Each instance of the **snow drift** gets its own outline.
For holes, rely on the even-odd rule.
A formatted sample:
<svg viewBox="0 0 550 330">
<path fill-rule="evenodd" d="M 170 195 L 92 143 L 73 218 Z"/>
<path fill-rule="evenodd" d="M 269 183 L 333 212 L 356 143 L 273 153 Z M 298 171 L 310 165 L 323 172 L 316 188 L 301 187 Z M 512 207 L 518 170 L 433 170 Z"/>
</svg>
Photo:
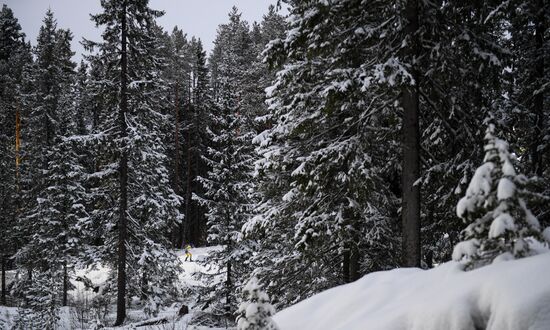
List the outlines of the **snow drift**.
<svg viewBox="0 0 550 330">
<path fill-rule="evenodd" d="M 477 329 L 500 330 L 550 330 L 550 282 L 547 277 L 550 272 L 550 252 L 531 257 L 495 263 L 478 269 L 466 272 L 462 270 L 462 265 L 456 262 L 449 262 L 429 270 L 407 268 L 369 274 L 356 282 L 328 290 L 284 310 L 275 315 L 274 319 L 282 330 L 321 330 L 325 329 L 336 330 L 376 330 L 381 329 L 402 330 L 438 330 L 442 329 L 455 330 Z"/>
</svg>

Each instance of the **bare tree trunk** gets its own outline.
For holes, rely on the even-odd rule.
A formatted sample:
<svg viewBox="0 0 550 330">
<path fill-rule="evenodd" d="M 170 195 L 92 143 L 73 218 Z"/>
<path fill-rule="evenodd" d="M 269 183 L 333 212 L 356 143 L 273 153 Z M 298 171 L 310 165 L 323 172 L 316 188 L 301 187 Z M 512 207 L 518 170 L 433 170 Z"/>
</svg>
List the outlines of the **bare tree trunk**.
<svg viewBox="0 0 550 330">
<path fill-rule="evenodd" d="M 117 314 L 115 326 L 123 325 L 126 315 L 126 263 L 127 253 L 126 249 L 127 231 L 127 194 L 128 172 L 128 156 L 127 152 L 123 146 L 119 163 L 119 174 L 120 196 L 118 231 L 118 249 L 117 272 Z M 127 134 L 127 126 L 125 118 L 127 111 L 127 28 L 126 16 L 127 6 L 126 0 L 123 1 L 121 16 L 121 65 L 120 88 L 120 100 L 118 121 L 121 141 L 125 141 Z"/>
<path fill-rule="evenodd" d="M 403 192 L 402 201 L 402 266 L 407 267 L 419 267 L 421 255 L 420 242 L 420 203 L 421 199 L 419 185 L 413 184 L 420 178 L 420 164 L 419 159 L 420 143 L 419 120 L 419 82 L 416 68 L 412 67 L 412 75 L 414 79 L 414 85 L 405 85 L 402 90 L 401 103 L 403 110 L 402 137 L 403 158 L 402 173 L 402 188 Z M 418 30 L 418 0 L 408 0 L 405 9 L 405 17 L 407 21 L 405 29 L 405 36 L 408 40 L 408 46 L 404 51 L 404 56 L 414 66 L 414 60 L 417 56 L 417 39 L 416 34 Z"/>
</svg>

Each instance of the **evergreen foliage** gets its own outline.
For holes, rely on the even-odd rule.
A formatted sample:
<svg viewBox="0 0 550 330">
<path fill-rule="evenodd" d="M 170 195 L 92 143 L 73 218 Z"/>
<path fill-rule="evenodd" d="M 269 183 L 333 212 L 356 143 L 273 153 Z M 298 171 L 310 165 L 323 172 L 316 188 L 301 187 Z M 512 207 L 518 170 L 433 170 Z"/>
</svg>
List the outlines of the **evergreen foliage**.
<svg viewBox="0 0 550 330">
<path fill-rule="evenodd" d="M 326 4 L 315 2 L 295 3 L 291 13 L 292 19 L 285 38 L 272 41 L 266 48 L 267 60 L 279 69 L 274 85 L 267 90 L 273 126 L 255 137 L 262 158 L 255 164 L 261 179 L 260 189 L 263 194 L 257 216 L 247 223 L 245 230 L 261 237 L 261 267 L 256 269 L 256 274 L 270 284 L 268 288 L 284 305 L 295 302 L 329 287 L 358 278 L 361 266 L 371 270 L 385 269 L 396 263 L 395 248 L 386 248 L 397 243 L 393 234 L 396 200 L 385 179 L 391 167 L 385 155 L 392 155 L 388 148 L 379 143 L 382 134 L 390 134 L 386 109 L 376 96 L 376 88 L 368 88 L 367 67 L 362 60 L 370 48 L 360 27 L 372 17 L 361 15 L 363 10 L 359 3 L 351 1 L 337 4 Z M 369 251 L 369 255 L 361 258 L 364 251 Z M 381 241 L 388 245 L 382 249 Z"/>
<path fill-rule="evenodd" d="M 163 13 L 149 8 L 148 1 L 102 1 L 103 12 L 91 17 L 97 25 L 104 25 L 103 42 L 99 43 L 87 41 L 87 47 L 97 49 L 97 55 L 92 60 L 109 69 L 103 72 L 101 81 L 93 82 L 101 87 L 102 97 L 106 99 L 97 129 L 91 137 L 99 142 L 99 148 L 103 153 L 103 161 L 92 175 L 100 180 L 102 188 L 98 188 L 97 202 L 102 204 L 100 211 L 96 213 L 98 226 L 102 232 L 103 243 L 96 252 L 99 259 L 110 264 L 117 259 L 119 273 L 123 262 L 126 274 L 125 279 L 127 288 L 118 281 L 119 306 L 121 292 L 127 292 L 128 297 L 137 296 L 146 306 L 146 310 L 153 314 L 157 314 L 160 303 L 174 296 L 175 291 L 169 284 L 176 280 L 179 269 L 176 257 L 168 248 L 168 240 L 165 234 L 173 224 L 182 220 L 178 209 L 181 201 L 169 185 L 168 162 L 164 136 L 168 131 L 170 117 L 165 114 L 165 88 L 159 72 L 165 64 L 160 52 L 160 37 L 154 20 Z M 123 21 L 125 25 L 128 48 L 126 53 L 114 50 L 120 47 Z M 117 323 L 121 323 L 126 315 L 118 314 Z M 121 211 L 127 218 L 125 224 L 120 221 Z M 127 250 L 127 255 L 121 255 L 121 243 Z M 120 180 L 122 173 L 127 174 L 127 180 Z M 124 56 L 127 66 L 123 66 L 121 60 Z"/>
<path fill-rule="evenodd" d="M 263 291 L 261 286 L 256 278 L 252 277 L 242 289 L 242 301 L 237 312 L 238 313 L 237 322 L 237 330 L 277 330 L 278 328 L 274 321 L 270 318 L 275 314 L 275 310 L 270 303 L 269 296 Z"/>
<path fill-rule="evenodd" d="M 25 35 L 21 30 L 20 26 L 11 9 L 3 4 L 0 14 L 0 134 L 0 210 L 0 225 L 2 236 L 0 243 L 0 260 L 4 274 L 10 259 L 16 252 L 20 238 L 16 229 L 18 212 L 20 205 L 18 160 L 19 161 L 19 148 L 17 144 L 20 140 L 16 140 L 16 121 L 20 119 L 21 111 L 21 97 L 23 85 L 23 69 L 31 60 L 30 47 L 25 41 Z M 0 299 L 1 306 L 7 303 L 7 290 L 3 284 Z"/>
<path fill-rule="evenodd" d="M 70 119 L 78 112 L 72 100 L 74 84 L 74 64 L 71 60 L 73 53 L 70 48 L 72 36 L 69 30 L 58 29 L 52 12 L 48 10 L 38 37 L 35 53 L 36 60 L 28 69 L 25 77 L 29 79 L 23 99 L 24 110 L 31 110 L 22 114 L 22 150 L 21 177 L 24 196 L 19 228 L 22 232 L 24 242 L 17 255 L 18 262 L 29 270 L 29 278 L 22 284 L 25 291 L 23 295 L 28 306 L 36 312 L 33 324 L 53 329 L 56 323 L 58 307 L 67 305 L 67 293 L 70 288 L 69 277 L 86 245 L 79 240 L 85 235 L 87 215 L 83 204 L 87 196 L 82 184 L 84 174 L 80 165 L 79 148 L 66 140 L 74 134 L 74 126 Z"/>
<path fill-rule="evenodd" d="M 203 158 L 209 169 L 207 174 L 198 178 L 204 190 L 204 195 L 195 195 L 196 199 L 206 208 L 208 243 L 213 244 L 221 244 L 224 248 L 210 256 L 212 262 L 225 273 L 225 281 L 217 283 L 209 282 L 214 286 L 205 299 L 211 306 L 213 315 L 232 320 L 238 305 L 235 289 L 240 286 L 250 267 L 246 261 L 250 257 L 251 246 L 242 240 L 241 227 L 249 216 L 253 204 L 251 190 L 253 186 L 251 178 L 252 164 L 251 104 L 245 99 L 244 91 L 251 82 L 246 80 L 246 72 L 254 59 L 248 24 L 241 20 L 241 15 L 234 6 L 229 15 L 229 23 L 220 26 L 210 62 L 211 78 L 211 85 L 213 89 L 213 106 L 210 110 L 211 115 L 208 130 L 212 142 Z"/>
<path fill-rule="evenodd" d="M 535 253 L 531 246 L 536 241 L 542 241 L 540 225 L 537 219 L 529 209 L 525 201 L 527 177 L 516 173 L 513 156 L 510 154 L 508 144 L 494 135 L 495 126 L 490 123 L 485 138 L 486 142 L 484 163 L 476 171 L 469 185 L 465 195 L 457 204 L 457 215 L 469 224 L 463 232 L 463 241 L 455 246 L 452 259 L 459 260 L 464 259 L 467 268 L 476 268 L 497 260 L 504 260 L 525 257 Z"/>
<path fill-rule="evenodd" d="M 276 7 L 288 6 L 287 18 L 270 5 L 261 22 L 246 22 L 234 6 L 226 23 L 219 25 L 213 49 L 208 57 L 201 41 L 176 27 L 169 34 L 156 21 L 164 13 L 150 8 L 148 0 L 101 0 L 102 12 L 91 17 L 102 30 L 102 41 L 83 40 L 87 52 L 78 67 L 73 61 L 72 32 L 58 27 L 51 9 L 47 11 L 34 48 L 28 44 L 17 20 L 5 4 L 0 11 L 0 251 L 3 275 L 14 269 L 18 275 L 9 286 L 3 280 L 0 304 L 21 306 L 16 327 L 54 329 L 62 318 L 63 306 L 76 304 L 69 292 L 78 269 L 101 266 L 111 270 L 108 280 L 95 291 L 92 307 L 107 311 L 117 301 L 117 326 L 126 323 L 126 308 L 138 308 L 148 315 L 157 315 L 164 307 L 177 302 L 191 306 L 194 324 L 250 329 L 276 329 L 268 293 L 277 308 L 286 307 L 329 288 L 355 280 L 367 273 L 403 266 L 428 268 L 453 258 L 471 269 L 496 261 L 527 257 L 547 248 L 550 239 L 548 69 L 548 0 L 473 1 L 280 0 Z M 201 285 L 182 288 L 180 262 L 173 251 L 186 245 L 217 245 L 207 258 L 210 268 L 200 275 Z M 112 321 L 97 314 L 96 327 Z"/>
</svg>

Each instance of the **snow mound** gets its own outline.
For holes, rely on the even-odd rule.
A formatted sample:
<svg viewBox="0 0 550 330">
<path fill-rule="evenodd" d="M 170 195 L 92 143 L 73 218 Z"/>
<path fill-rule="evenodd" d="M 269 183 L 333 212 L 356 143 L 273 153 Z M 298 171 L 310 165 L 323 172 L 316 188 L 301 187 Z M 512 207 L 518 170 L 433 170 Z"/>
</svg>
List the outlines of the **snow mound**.
<svg viewBox="0 0 550 330">
<path fill-rule="evenodd" d="M 532 330 L 550 330 L 550 282 L 547 277 L 550 272 L 550 252 L 530 257 L 496 263 L 467 272 L 463 271 L 461 265 L 456 262 L 449 262 L 429 270 L 407 268 L 369 274 L 356 282 L 328 290 L 284 310 L 275 315 L 274 320 L 282 330 L 328 329 L 333 330 L 379 330 L 387 329 L 396 330 L 459 330 L 473 329 L 504 330 L 527 329 Z"/>
</svg>

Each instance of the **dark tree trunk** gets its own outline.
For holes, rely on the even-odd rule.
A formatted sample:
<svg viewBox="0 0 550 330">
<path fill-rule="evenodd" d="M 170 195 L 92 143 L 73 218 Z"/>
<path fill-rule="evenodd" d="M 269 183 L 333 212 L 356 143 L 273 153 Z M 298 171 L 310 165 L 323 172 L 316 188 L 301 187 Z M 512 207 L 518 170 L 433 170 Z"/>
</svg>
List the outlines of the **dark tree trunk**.
<svg viewBox="0 0 550 330">
<path fill-rule="evenodd" d="M 538 176 L 542 176 L 544 171 L 544 164 L 542 155 L 538 147 L 543 144 L 544 108 L 544 93 L 539 92 L 534 96 L 532 112 L 535 114 L 535 126 L 533 132 L 533 141 L 531 158 L 532 158 L 533 173 Z M 544 81 L 544 32 L 546 28 L 545 19 L 544 0 L 538 0 L 536 5 L 535 34 L 535 54 L 536 58 L 535 65 L 535 76 L 536 80 L 535 85 L 536 90 L 542 90 L 542 85 Z"/>
<path fill-rule="evenodd" d="M 141 290 L 141 299 L 144 303 L 147 300 L 149 291 L 148 282 L 147 272 L 146 269 L 143 273 L 142 277 Z"/>
<path fill-rule="evenodd" d="M 177 195 L 181 195 L 180 182 L 180 143 L 179 139 L 180 127 L 180 123 L 179 96 L 179 81 L 177 79 L 175 89 L 175 122 L 174 141 L 175 145 L 174 164 L 174 191 Z M 174 244 L 176 248 L 183 247 L 184 239 L 184 222 L 178 224 L 175 230 L 174 237 Z"/>
<path fill-rule="evenodd" d="M 64 262 L 63 267 L 63 289 L 62 306 L 67 306 L 68 304 L 68 284 L 69 284 L 67 267 L 66 262 Z"/>
<path fill-rule="evenodd" d="M 349 283 L 359 279 L 360 275 L 360 258 L 358 245 L 360 240 L 359 233 L 360 230 L 359 225 L 359 221 L 360 221 L 352 210 L 345 210 L 344 212 L 346 218 L 350 219 L 351 224 L 350 239 L 344 244 L 343 261 L 343 279 L 344 283 Z"/>
<path fill-rule="evenodd" d="M 342 266 L 342 278 L 344 283 L 350 283 L 350 253 L 349 244 L 345 244 L 342 257 L 343 257 Z"/>
<path fill-rule="evenodd" d="M 230 259 L 227 263 L 227 267 L 226 286 L 226 308 L 225 306 L 226 312 L 226 317 L 230 318 L 231 316 L 232 318 L 231 307 L 231 296 L 233 292 L 232 287 L 232 278 L 231 280 L 232 272 L 232 265 Z"/>
<path fill-rule="evenodd" d="M 6 298 L 6 256 L 2 254 L 1 259 L 1 293 L 0 304 L 6 306 L 7 303 Z"/>
<path fill-rule="evenodd" d="M 197 245 L 198 241 L 196 234 L 196 225 L 195 220 L 190 216 L 191 206 L 191 182 L 192 178 L 191 167 L 191 155 L 190 134 L 189 132 L 190 128 L 189 126 L 186 135 L 186 141 L 187 145 L 186 152 L 186 181 L 185 204 L 185 217 L 188 228 L 188 239 L 192 244 Z M 188 107 L 188 119 L 190 119 L 190 104 Z"/>
<path fill-rule="evenodd" d="M 127 253 L 126 249 L 127 231 L 127 220 L 126 216 L 127 208 L 128 156 L 125 146 L 121 146 L 121 152 L 119 164 L 119 175 L 120 197 L 118 229 L 118 249 L 117 272 L 117 314 L 115 326 L 123 325 L 126 315 L 126 263 Z M 121 16 L 121 63 L 120 90 L 120 100 L 118 122 L 120 132 L 120 140 L 124 142 L 127 135 L 127 127 L 125 117 L 127 110 L 127 28 L 126 16 L 127 5 L 125 0 L 123 2 Z"/>
<path fill-rule="evenodd" d="M 354 214 L 352 219 L 353 223 L 352 224 L 353 230 L 352 237 L 352 241 L 350 245 L 350 281 L 352 282 L 358 280 L 360 277 L 360 253 L 359 249 L 360 235 L 360 218 L 356 217 L 354 213 L 351 214 Z"/>
<path fill-rule="evenodd" d="M 359 251 L 356 240 L 355 239 L 350 248 L 350 271 L 349 269 L 350 282 L 357 281 L 360 277 L 360 256 Z"/>
<path fill-rule="evenodd" d="M 432 250 L 428 250 L 425 254 L 425 257 L 426 267 L 429 269 L 433 268 L 433 252 Z"/>
<path fill-rule="evenodd" d="M 414 79 L 414 85 L 407 85 L 402 89 L 401 103 L 403 110 L 402 137 L 403 158 L 402 171 L 402 263 L 403 267 L 419 267 L 421 258 L 420 243 L 420 192 L 419 185 L 413 184 L 420 178 L 420 171 L 419 152 L 420 148 L 419 115 L 419 82 L 416 68 L 412 67 L 412 75 Z M 418 28 L 418 5 L 417 0 L 409 0 L 406 5 L 405 12 L 406 23 L 405 36 L 408 40 L 408 45 L 404 52 L 404 56 L 411 64 L 415 65 L 413 60 L 417 55 L 417 39 L 416 35 Z"/>
<path fill-rule="evenodd" d="M 186 140 L 187 147 L 186 150 L 186 184 L 185 207 L 185 215 L 188 226 L 188 238 L 191 243 L 198 246 L 200 240 L 197 219 L 193 215 L 193 208 L 191 196 L 192 196 L 192 183 L 195 178 L 195 176 L 192 170 L 192 154 L 191 131 L 195 127 L 192 104 L 192 88 L 193 82 L 190 74 L 188 77 L 188 84 L 189 88 L 188 93 L 187 121 Z M 194 130 L 193 133 L 197 133 Z"/>
</svg>

